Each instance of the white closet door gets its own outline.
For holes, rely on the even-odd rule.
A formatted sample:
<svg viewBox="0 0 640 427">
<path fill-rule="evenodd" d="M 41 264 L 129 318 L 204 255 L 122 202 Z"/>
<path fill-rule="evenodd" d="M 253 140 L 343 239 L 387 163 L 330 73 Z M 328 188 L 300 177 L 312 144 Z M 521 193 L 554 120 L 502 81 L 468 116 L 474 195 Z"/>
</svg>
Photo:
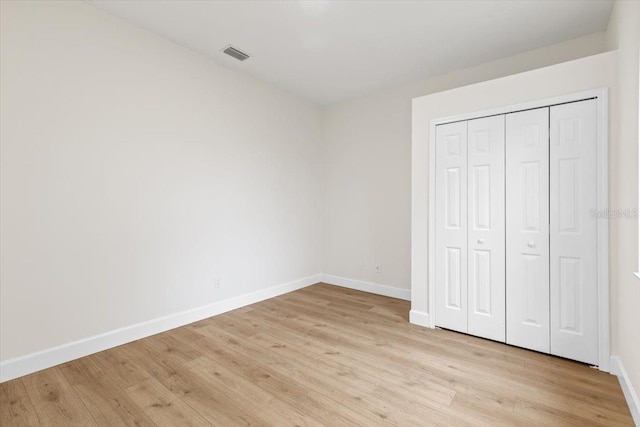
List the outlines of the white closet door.
<svg viewBox="0 0 640 427">
<path fill-rule="evenodd" d="M 592 210 L 596 209 L 597 169 L 596 156 L 597 134 L 597 104 L 594 99 L 551 107 L 550 115 L 550 271 L 551 337 L 551 353 L 557 355 L 592 364 L 598 364 L 597 245 L 597 221 L 591 217 Z"/>
<path fill-rule="evenodd" d="M 468 188 L 468 334 L 505 342 L 505 203 L 505 151 L 505 119 L 503 115 L 472 120 L 468 122 Z"/>
<path fill-rule="evenodd" d="M 506 115 L 506 140 L 506 306 L 506 343 L 548 353 L 550 348 L 549 329 L 549 134 L 548 129 L 549 119 L 549 108 L 540 108 Z"/>
<path fill-rule="evenodd" d="M 435 208 L 436 234 L 435 238 L 436 298 L 436 325 L 461 332 L 467 332 L 467 121 L 436 126 L 436 197 Z"/>
</svg>

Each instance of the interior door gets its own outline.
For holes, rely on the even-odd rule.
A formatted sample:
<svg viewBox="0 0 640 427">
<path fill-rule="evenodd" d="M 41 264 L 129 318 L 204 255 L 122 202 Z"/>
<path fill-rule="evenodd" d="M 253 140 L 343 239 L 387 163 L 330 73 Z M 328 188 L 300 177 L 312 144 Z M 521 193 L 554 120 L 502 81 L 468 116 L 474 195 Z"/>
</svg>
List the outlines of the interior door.
<svg viewBox="0 0 640 427">
<path fill-rule="evenodd" d="M 468 182 L 468 332 L 473 335 L 504 342 L 505 338 L 505 167 L 505 115 L 498 115 L 468 121 L 468 146 L 467 150 Z"/>
<path fill-rule="evenodd" d="M 436 229 L 435 233 L 436 303 L 436 325 L 461 332 L 467 332 L 467 122 L 459 122 L 436 126 L 436 192 L 435 213 Z"/>
<path fill-rule="evenodd" d="M 550 261 L 551 353 L 594 365 L 598 363 L 597 223 L 592 215 L 597 206 L 597 165 L 596 160 L 597 138 L 597 104 L 595 99 L 550 107 L 550 114 Z"/>
<path fill-rule="evenodd" d="M 506 200 L 506 343 L 548 353 L 550 349 L 549 324 L 549 108 L 541 108 L 506 115 Z"/>
</svg>

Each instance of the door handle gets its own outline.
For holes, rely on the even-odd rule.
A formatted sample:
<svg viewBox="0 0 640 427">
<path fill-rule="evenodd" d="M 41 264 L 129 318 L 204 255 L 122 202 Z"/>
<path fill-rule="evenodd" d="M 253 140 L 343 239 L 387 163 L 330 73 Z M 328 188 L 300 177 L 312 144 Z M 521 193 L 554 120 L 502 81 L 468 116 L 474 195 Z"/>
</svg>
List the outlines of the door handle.
<svg viewBox="0 0 640 427">
<path fill-rule="evenodd" d="M 535 247 L 536 246 L 534 241 L 529 241 L 531 242 L 528 242 L 527 246 L 531 248 Z"/>
<path fill-rule="evenodd" d="M 477 243 L 480 244 L 484 244 L 485 240 L 482 238 L 480 239 L 478 239 Z"/>
</svg>

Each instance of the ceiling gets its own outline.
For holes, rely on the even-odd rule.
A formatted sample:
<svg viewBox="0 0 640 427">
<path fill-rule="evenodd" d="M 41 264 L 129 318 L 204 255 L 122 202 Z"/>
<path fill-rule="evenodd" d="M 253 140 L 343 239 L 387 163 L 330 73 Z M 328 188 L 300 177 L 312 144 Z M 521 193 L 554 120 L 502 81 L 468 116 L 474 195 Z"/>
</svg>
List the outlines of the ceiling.
<svg viewBox="0 0 640 427">
<path fill-rule="evenodd" d="M 319 104 L 326 105 L 405 82 L 427 78 L 606 29 L 613 1 L 372 1 L 208 1 L 90 0 L 97 6 L 186 47 L 206 55 L 221 64 L 239 70 Z M 250 59 L 240 62 L 220 52 L 230 43 L 252 55 Z"/>
</svg>

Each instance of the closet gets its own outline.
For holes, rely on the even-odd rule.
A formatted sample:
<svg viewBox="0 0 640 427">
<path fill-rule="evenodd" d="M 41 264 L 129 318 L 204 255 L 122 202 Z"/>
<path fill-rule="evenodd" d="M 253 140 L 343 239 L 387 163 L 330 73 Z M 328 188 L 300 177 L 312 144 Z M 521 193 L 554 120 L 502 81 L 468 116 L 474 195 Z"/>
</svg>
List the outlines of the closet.
<svg viewBox="0 0 640 427">
<path fill-rule="evenodd" d="M 435 324 L 441 327 L 592 364 L 598 364 L 598 314 L 597 227 L 593 212 L 597 205 L 597 103 L 595 98 L 580 101 L 437 125 L 435 131 Z"/>
</svg>

